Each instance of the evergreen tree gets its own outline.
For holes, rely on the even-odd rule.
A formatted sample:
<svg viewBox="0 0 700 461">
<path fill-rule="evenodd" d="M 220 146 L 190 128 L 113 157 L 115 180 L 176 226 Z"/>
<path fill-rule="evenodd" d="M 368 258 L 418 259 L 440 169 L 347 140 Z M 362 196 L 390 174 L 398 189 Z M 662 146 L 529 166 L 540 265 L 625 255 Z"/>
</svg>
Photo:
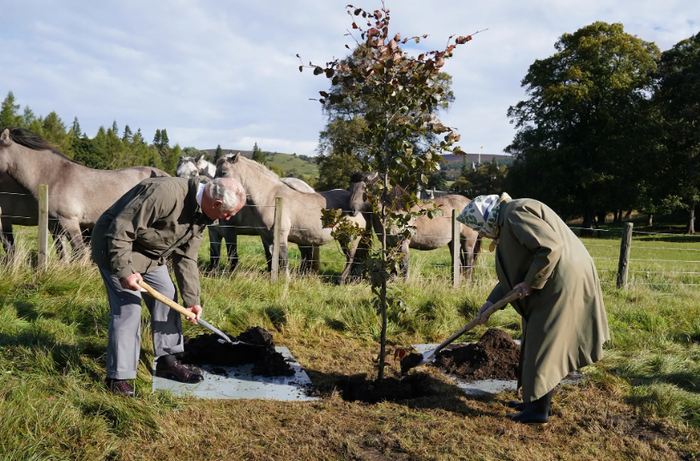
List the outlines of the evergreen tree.
<svg viewBox="0 0 700 461">
<path fill-rule="evenodd" d="M 69 137 L 65 124 L 57 114 L 53 110 L 41 121 L 42 131 L 41 135 L 47 140 L 55 144 L 62 153 L 72 159 L 72 136 Z"/>
<path fill-rule="evenodd" d="M 111 127 L 112 132 L 116 135 L 118 135 L 118 131 L 119 132 L 116 120 L 114 120 L 113 122 L 112 129 Z"/>
<path fill-rule="evenodd" d="M 74 120 L 70 131 L 71 131 L 74 138 L 81 138 L 82 134 L 80 126 L 77 117 L 74 117 Z"/>
<path fill-rule="evenodd" d="M 31 109 L 27 106 L 25 106 L 21 120 L 20 125 L 25 128 L 29 129 L 33 131 L 31 127 L 36 126 L 38 121 L 37 118 Z"/>
<path fill-rule="evenodd" d="M 123 142 L 132 142 L 133 136 L 133 134 L 128 124 L 124 127 L 124 131 L 122 139 Z"/>
<path fill-rule="evenodd" d="M 21 117 L 17 113 L 21 105 L 15 103 L 15 97 L 12 91 L 9 91 L 7 96 L 3 102 L 0 109 L 0 127 L 10 127 L 21 126 Z"/>
<path fill-rule="evenodd" d="M 214 163 L 218 162 L 219 159 L 222 158 L 223 154 L 223 151 L 220 145 L 217 145 L 217 147 L 215 153 L 215 161 Z"/>
<path fill-rule="evenodd" d="M 256 142 L 253 148 L 252 159 L 253 160 L 263 165 L 267 165 L 266 157 L 262 150 L 258 147 L 257 142 Z"/>
</svg>

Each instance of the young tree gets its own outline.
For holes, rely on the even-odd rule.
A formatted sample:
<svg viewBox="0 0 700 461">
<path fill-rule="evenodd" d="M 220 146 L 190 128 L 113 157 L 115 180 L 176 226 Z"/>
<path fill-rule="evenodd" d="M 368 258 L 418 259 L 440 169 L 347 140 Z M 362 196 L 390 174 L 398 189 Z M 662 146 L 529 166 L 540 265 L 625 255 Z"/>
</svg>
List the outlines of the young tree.
<svg viewBox="0 0 700 461">
<path fill-rule="evenodd" d="M 360 59 L 328 62 L 324 67 L 308 63 L 315 75 L 324 75 L 332 81 L 332 92 L 321 91 L 319 102 L 325 106 L 342 106 L 346 101 L 357 102 L 366 95 L 371 95 L 371 104 L 363 104 L 362 117 L 367 125 L 363 139 L 365 148 L 358 159 L 365 169 L 377 171 L 382 180 L 367 189 L 368 198 L 379 217 L 384 230 L 396 227 L 399 235 L 410 236 L 412 219 L 423 213 L 434 214 L 434 210 L 419 212 L 398 212 L 392 207 L 389 199 L 392 188 L 399 184 L 426 184 L 428 174 L 436 171 L 443 151 L 463 152 L 453 144 L 460 139 L 453 129 L 442 124 L 431 109 L 438 106 L 447 95 L 444 86 L 438 84 L 440 70 L 457 46 L 471 40 L 471 36 L 458 37 L 443 50 L 427 52 L 413 58 L 399 47 L 409 41 L 389 32 L 390 12 L 382 1 L 382 8 L 371 12 L 348 5 L 348 13 L 352 19 L 352 29 L 358 31 L 360 38 L 355 40 Z M 382 321 L 377 381 L 383 380 L 386 350 L 387 308 L 401 301 L 397 296 L 389 296 L 387 282 L 393 269 L 399 269 L 399 248 L 388 248 L 384 231 L 383 237 L 380 252 L 372 254 L 367 262 L 376 306 L 381 314 Z M 414 193 L 402 197 L 401 208 L 409 209 L 418 202 Z M 424 151 L 419 154 L 411 142 L 416 139 L 427 139 Z M 412 37 L 411 41 L 420 43 L 421 37 Z"/>
</svg>

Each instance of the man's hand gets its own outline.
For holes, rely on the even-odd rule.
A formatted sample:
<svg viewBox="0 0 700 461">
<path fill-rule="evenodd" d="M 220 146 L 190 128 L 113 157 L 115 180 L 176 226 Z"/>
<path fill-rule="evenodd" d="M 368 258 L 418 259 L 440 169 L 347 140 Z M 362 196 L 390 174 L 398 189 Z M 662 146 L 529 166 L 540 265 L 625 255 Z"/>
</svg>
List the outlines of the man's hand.
<svg viewBox="0 0 700 461">
<path fill-rule="evenodd" d="M 187 308 L 189 310 L 195 314 L 197 318 L 188 318 L 189 321 L 194 324 L 197 324 L 199 319 L 200 319 L 202 311 L 202 307 L 199 305 L 195 305 Z"/>
<path fill-rule="evenodd" d="M 125 278 L 120 280 L 121 287 L 124 289 L 139 291 L 141 290 L 139 283 L 143 280 L 141 274 L 135 273 L 130 275 Z"/>
<path fill-rule="evenodd" d="M 485 311 L 489 309 L 494 303 L 490 301 L 486 301 L 481 307 L 478 312 L 476 320 L 477 320 L 478 324 L 484 324 L 488 321 L 489 317 L 489 316 L 484 315 Z"/>
</svg>

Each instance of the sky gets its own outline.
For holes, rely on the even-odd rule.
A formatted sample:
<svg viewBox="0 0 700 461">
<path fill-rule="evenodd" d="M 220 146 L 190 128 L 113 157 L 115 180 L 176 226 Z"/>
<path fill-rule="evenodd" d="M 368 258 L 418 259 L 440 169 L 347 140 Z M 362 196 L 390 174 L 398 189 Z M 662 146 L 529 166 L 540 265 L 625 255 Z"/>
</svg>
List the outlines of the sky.
<svg viewBox="0 0 700 461">
<path fill-rule="evenodd" d="M 355 43 L 349 33 L 351 21 L 346 8 L 349 0 L 246 0 L 2 0 L 0 35 L 0 99 L 13 92 L 21 114 L 27 106 L 39 117 L 55 111 L 69 129 L 76 117 L 83 132 L 93 138 L 100 127 L 110 128 L 116 120 L 120 135 L 127 124 L 151 143 L 157 129 L 166 129 L 171 146 L 251 150 L 256 143 L 263 151 L 315 155 L 319 133 L 326 125 L 317 93 L 329 88 L 329 80 L 310 71 L 299 72 L 299 54 L 304 63 L 322 64 L 346 56 Z M 440 118 L 445 124 L 459 130 L 462 149 L 470 153 L 499 154 L 511 143 L 516 131 L 507 118 L 507 109 L 528 97 L 520 84 L 533 61 L 553 56 L 558 38 L 598 21 L 623 24 L 626 32 L 653 43 L 663 51 L 700 32 L 700 2 L 696 0 L 509 0 L 385 0 L 391 12 L 390 30 L 405 37 L 429 34 L 419 45 L 422 51 L 444 49 L 449 37 L 477 33 L 472 41 L 458 47 L 443 69 L 451 75 L 455 102 Z M 353 5 L 371 11 L 382 7 L 380 0 L 352 0 Z"/>
</svg>

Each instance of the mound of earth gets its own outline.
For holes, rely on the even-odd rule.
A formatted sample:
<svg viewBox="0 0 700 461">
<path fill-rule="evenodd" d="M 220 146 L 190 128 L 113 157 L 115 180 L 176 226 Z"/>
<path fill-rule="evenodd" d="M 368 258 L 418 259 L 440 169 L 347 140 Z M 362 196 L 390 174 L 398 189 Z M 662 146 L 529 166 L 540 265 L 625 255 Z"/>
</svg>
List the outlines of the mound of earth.
<svg viewBox="0 0 700 461">
<path fill-rule="evenodd" d="M 339 380 L 335 383 L 344 401 L 358 401 L 368 403 L 375 403 L 385 401 L 398 401 L 418 398 L 428 396 L 433 394 L 430 377 L 424 373 L 415 373 L 400 379 L 391 377 L 380 380 L 367 380 L 366 375 L 364 374 L 349 376 Z"/>
<path fill-rule="evenodd" d="M 253 363 L 252 374 L 263 376 L 294 376 L 294 371 L 281 354 L 275 351 L 275 346 L 271 334 L 262 328 L 258 327 L 250 327 L 246 331 L 235 337 L 228 336 L 234 341 L 242 341 L 238 344 L 224 343 L 216 334 L 205 334 L 190 338 L 185 337 L 184 352 L 177 357 L 184 364 L 199 366 L 205 365 L 222 366 L 236 366 Z"/>
<path fill-rule="evenodd" d="M 517 371 L 519 362 L 520 346 L 512 340 L 507 333 L 499 329 L 492 328 L 487 330 L 478 342 L 459 346 L 449 346 L 438 353 L 433 364 L 445 372 L 468 381 L 488 379 L 511 380 L 517 379 Z"/>
</svg>

